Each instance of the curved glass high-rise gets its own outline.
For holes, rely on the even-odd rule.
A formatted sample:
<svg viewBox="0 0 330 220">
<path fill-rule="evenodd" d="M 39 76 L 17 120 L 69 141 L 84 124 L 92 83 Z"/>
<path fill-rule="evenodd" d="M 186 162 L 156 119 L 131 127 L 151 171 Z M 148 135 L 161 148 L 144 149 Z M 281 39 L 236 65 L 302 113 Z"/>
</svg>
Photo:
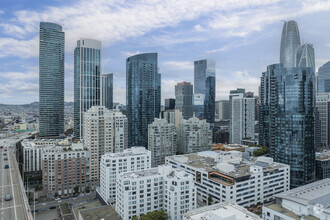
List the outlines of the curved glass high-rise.
<svg viewBox="0 0 330 220">
<path fill-rule="evenodd" d="M 300 40 L 300 36 L 298 26 L 296 21 L 290 20 L 291 21 L 284 22 L 281 39 L 280 56 L 280 63 L 282 63 L 284 67 L 294 67 L 296 60 L 295 62 L 296 51 L 301 44 Z"/>
<path fill-rule="evenodd" d="M 54 137 L 63 135 L 64 131 L 64 61 L 65 39 L 65 35 L 60 25 L 53 23 L 45 22 L 41 22 L 40 25 L 39 70 L 39 123 L 40 137 Z"/>
<path fill-rule="evenodd" d="M 284 163 L 290 165 L 291 183 L 291 187 L 298 187 L 314 181 L 315 173 L 314 125 L 314 114 L 315 98 L 314 94 L 315 70 L 311 67 L 303 67 L 285 68 L 280 64 L 269 65 L 261 78 L 261 97 L 259 125 L 259 143 L 263 145 L 269 146 L 270 154 L 276 162 Z"/>
<path fill-rule="evenodd" d="M 100 85 L 101 52 L 101 42 L 97 40 L 89 39 L 81 39 L 77 41 L 77 46 L 74 51 L 74 135 L 75 139 L 79 139 L 83 138 L 83 115 L 90 107 L 100 105 L 101 93 L 100 89 L 101 83 Z"/>
<path fill-rule="evenodd" d="M 129 57 L 126 61 L 126 103 L 127 101 L 126 110 L 126 115 L 128 119 L 128 124 L 129 146 L 142 146 L 147 147 L 148 141 L 148 125 L 154 121 L 154 118 L 158 118 L 160 113 L 161 89 L 161 76 L 158 72 L 158 57 L 157 53 L 145 53 Z"/>
</svg>

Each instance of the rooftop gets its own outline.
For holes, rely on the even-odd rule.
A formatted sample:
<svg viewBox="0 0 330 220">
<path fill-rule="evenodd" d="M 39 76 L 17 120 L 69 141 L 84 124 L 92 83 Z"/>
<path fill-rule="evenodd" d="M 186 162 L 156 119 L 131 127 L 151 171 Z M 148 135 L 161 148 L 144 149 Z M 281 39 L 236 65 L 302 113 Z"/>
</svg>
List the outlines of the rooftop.
<svg viewBox="0 0 330 220">
<path fill-rule="evenodd" d="M 330 160 L 330 151 L 326 151 L 322 152 L 317 152 L 316 155 L 316 160 Z"/>
<path fill-rule="evenodd" d="M 277 198 L 280 198 L 295 202 L 303 205 L 316 204 L 320 204 L 325 208 L 330 209 L 330 178 L 328 178 L 319 181 L 290 190 L 276 195 Z"/>
<path fill-rule="evenodd" d="M 126 149 L 122 152 L 114 153 L 108 153 L 103 155 L 102 158 L 110 158 L 108 159 L 115 158 L 124 157 L 128 156 L 143 155 L 149 153 L 147 152 L 151 152 L 146 149 L 147 148 L 141 147 L 132 147 L 128 149 Z"/>
<path fill-rule="evenodd" d="M 170 156 L 166 158 L 176 161 L 195 168 L 205 170 L 206 172 L 210 172 L 214 171 L 216 172 L 223 173 L 234 178 L 237 178 L 250 175 L 252 174 L 250 167 L 255 166 L 262 167 L 262 171 L 272 171 L 279 168 L 287 167 L 288 165 L 283 164 L 274 162 L 269 158 L 265 157 L 260 157 L 256 158 L 252 157 L 243 157 L 242 153 L 237 151 L 206 151 L 197 153 L 190 154 Z M 228 169 L 228 172 L 226 171 L 227 167 L 231 167 L 235 169 Z"/>
<path fill-rule="evenodd" d="M 189 220 L 201 220 L 199 219 L 208 220 L 224 220 L 228 219 L 233 220 L 262 220 L 258 216 L 250 212 L 244 208 L 234 203 L 231 203 L 225 202 L 199 208 L 188 212 L 184 215 L 184 219 Z"/>
<path fill-rule="evenodd" d="M 83 220 L 97 220 L 101 219 L 106 220 L 120 220 L 122 219 L 119 215 L 114 209 L 113 207 L 109 206 L 101 206 L 92 208 L 86 209 L 84 209 L 79 211 L 81 216 Z"/>
<path fill-rule="evenodd" d="M 160 174 L 158 168 L 152 168 L 150 169 L 137 171 L 124 173 L 120 175 L 123 178 L 140 178 L 144 177 L 153 176 L 159 174 Z"/>
</svg>

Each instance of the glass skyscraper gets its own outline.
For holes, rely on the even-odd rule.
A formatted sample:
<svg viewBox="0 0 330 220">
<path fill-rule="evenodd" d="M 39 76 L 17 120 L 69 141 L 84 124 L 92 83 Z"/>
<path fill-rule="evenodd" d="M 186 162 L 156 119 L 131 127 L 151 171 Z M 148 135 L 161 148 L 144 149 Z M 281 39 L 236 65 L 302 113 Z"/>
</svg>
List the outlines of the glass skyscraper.
<svg viewBox="0 0 330 220">
<path fill-rule="evenodd" d="M 281 39 L 280 56 L 280 63 L 281 63 L 286 67 L 294 67 L 295 65 L 295 57 L 297 48 L 301 46 L 300 40 L 300 36 L 298 26 L 296 21 L 290 20 L 291 21 L 284 22 Z"/>
<path fill-rule="evenodd" d="M 74 51 L 74 135 L 75 139 L 79 139 L 83 137 L 83 113 L 87 111 L 92 106 L 100 105 L 101 94 L 100 93 L 100 82 L 101 52 L 101 42 L 96 40 L 88 39 L 81 39 L 77 41 L 77 46 Z"/>
<path fill-rule="evenodd" d="M 190 82 L 184 82 L 180 83 L 176 83 L 178 84 L 175 86 L 175 97 L 176 95 L 175 109 L 180 111 L 181 113 L 182 111 L 182 116 L 184 119 L 188 119 L 192 117 L 193 117 L 193 84 L 192 86 Z"/>
<path fill-rule="evenodd" d="M 64 135 L 64 61 L 65 39 L 65 35 L 60 25 L 53 23 L 45 22 L 41 22 L 40 25 L 39 70 L 39 123 L 40 137 L 54 137 Z"/>
<path fill-rule="evenodd" d="M 320 93 L 329 93 L 330 91 L 330 61 L 329 61 L 323 65 L 323 66 L 319 68 L 318 73 L 318 77 L 317 92 Z"/>
<path fill-rule="evenodd" d="M 102 93 L 102 97 L 101 101 L 103 106 L 104 106 L 108 109 L 113 109 L 113 74 L 111 73 L 109 74 L 104 74 L 101 76 L 102 88 L 101 86 Z"/>
<path fill-rule="evenodd" d="M 282 64 L 275 64 L 268 66 L 267 71 L 262 74 L 261 81 L 260 92 L 261 98 L 259 124 L 259 141 L 261 145 L 269 146 L 270 150 L 270 154 L 276 162 L 284 163 L 290 165 L 291 171 L 291 187 L 297 187 L 312 182 L 315 177 L 315 161 L 314 138 L 314 89 L 315 73 L 314 68 L 308 67 L 304 67 L 284 68 Z"/>
<path fill-rule="evenodd" d="M 296 51 L 296 67 L 311 67 L 315 68 L 315 60 L 314 49 L 312 44 L 306 43 L 299 47 Z"/>
<path fill-rule="evenodd" d="M 158 118 L 160 114 L 161 96 L 161 74 L 158 73 L 158 57 L 157 53 L 145 53 L 129 57 L 126 61 L 126 114 L 128 121 L 128 129 L 129 139 L 128 137 L 129 146 L 142 146 L 147 147 L 148 141 L 148 125 L 154 121 L 154 118 Z"/>
<path fill-rule="evenodd" d="M 200 97 L 204 96 L 204 109 L 202 110 L 197 105 L 196 112 L 196 117 L 203 118 L 201 119 L 206 119 L 208 123 L 213 123 L 215 115 L 215 97 L 216 93 L 215 62 L 212 60 L 207 59 L 194 62 L 194 92 L 195 96 Z M 197 94 L 203 94 L 201 96 Z M 203 114 L 200 113 L 203 112 Z"/>
</svg>

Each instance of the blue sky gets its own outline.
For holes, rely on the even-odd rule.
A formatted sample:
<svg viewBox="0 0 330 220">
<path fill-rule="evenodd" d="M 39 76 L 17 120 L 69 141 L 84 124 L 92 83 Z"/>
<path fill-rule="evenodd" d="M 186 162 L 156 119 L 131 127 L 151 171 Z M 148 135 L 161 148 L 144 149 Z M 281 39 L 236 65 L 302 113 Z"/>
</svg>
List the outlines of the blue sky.
<svg viewBox="0 0 330 220">
<path fill-rule="evenodd" d="M 65 73 L 65 101 L 73 101 L 73 51 L 79 38 L 90 38 L 102 41 L 102 73 L 114 72 L 114 101 L 125 104 L 125 94 L 126 76 L 125 61 L 127 57 L 137 53 L 152 52 L 158 52 L 160 73 L 162 73 L 162 102 L 165 98 L 174 97 L 174 85 L 181 81 L 189 81 L 193 83 L 193 61 L 208 58 L 216 60 L 217 99 L 227 99 L 229 90 L 241 87 L 257 93 L 261 74 L 269 64 L 278 63 L 279 59 L 279 49 L 282 26 L 282 20 L 297 20 L 302 41 L 314 44 L 317 69 L 330 59 L 330 30 L 329 26 L 330 14 L 330 1 L 316 0 L 202 0 L 146 0 L 136 1 L 114 0 L 80 0 L 66 1 L 54 0 L 50 1 L 32 0 L 0 0 L 0 103 L 15 104 L 29 103 L 38 100 L 38 43 L 39 21 L 55 22 L 62 25 L 66 36 Z"/>
</svg>

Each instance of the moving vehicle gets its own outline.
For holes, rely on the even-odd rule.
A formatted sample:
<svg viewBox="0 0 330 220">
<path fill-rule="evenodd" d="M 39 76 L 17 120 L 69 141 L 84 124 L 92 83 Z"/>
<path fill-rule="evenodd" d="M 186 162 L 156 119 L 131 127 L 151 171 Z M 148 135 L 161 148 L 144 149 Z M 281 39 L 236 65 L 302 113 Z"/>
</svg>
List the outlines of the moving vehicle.
<svg viewBox="0 0 330 220">
<path fill-rule="evenodd" d="M 11 194 L 7 194 L 5 197 L 5 201 L 10 201 L 12 198 Z"/>
<path fill-rule="evenodd" d="M 9 168 L 9 167 L 8 163 L 7 165 L 4 166 L 6 170 L 7 169 Z"/>
</svg>

